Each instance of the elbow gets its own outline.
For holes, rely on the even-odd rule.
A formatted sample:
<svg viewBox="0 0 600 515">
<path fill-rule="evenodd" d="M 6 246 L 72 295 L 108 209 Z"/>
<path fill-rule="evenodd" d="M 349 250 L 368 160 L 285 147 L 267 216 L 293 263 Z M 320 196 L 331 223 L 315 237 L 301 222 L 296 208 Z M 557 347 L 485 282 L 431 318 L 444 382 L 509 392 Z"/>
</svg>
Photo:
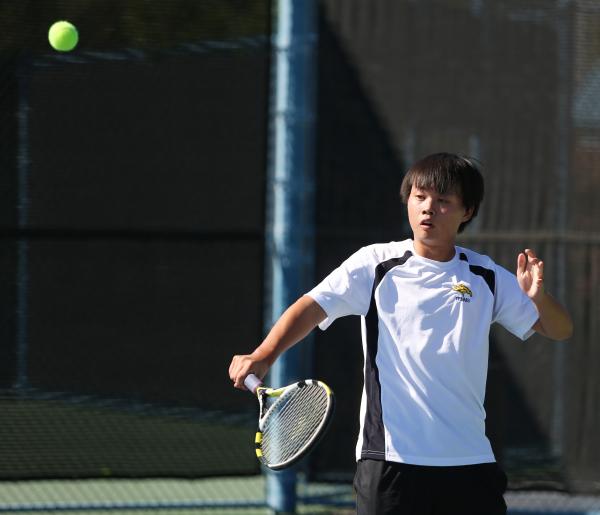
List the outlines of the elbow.
<svg viewBox="0 0 600 515">
<path fill-rule="evenodd" d="M 572 318 L 569 312 L 565 310 L 565 320 L 563 326 L 563 334 L 561 335 L 561 339 L 562 341 L 570 339 L 572 337 L 574 329 L 574 326 Z"/>
<path fill-rule="evenodd" d="M 544 325 L 540 319 L 533 327 L 535 331 L 552 340 L 559 341 L 564 341 L 572 338 L 574 326 L 570 316 L 567 316 L 563 322 L 558 325 L 554 323 L 551 327 L 547 327 L 548 324 Z"/>
<path fill-rule="evenodd" d="M 571 338 L 573 334 L 574 328 L 574 326 L 571 318 L 569 317 L 565 328 L 564 329 L 565 332 L 561 340 L 567 340 Z"/>
<path fill-rule="evenodd" d="M 554 340 L 559 341 L 563 341 L 568 340 L 572 337 L 574 328 L 573 323 L 569 316 L 562 325 L 552 334 L 549 336 Z"/>
</svg>

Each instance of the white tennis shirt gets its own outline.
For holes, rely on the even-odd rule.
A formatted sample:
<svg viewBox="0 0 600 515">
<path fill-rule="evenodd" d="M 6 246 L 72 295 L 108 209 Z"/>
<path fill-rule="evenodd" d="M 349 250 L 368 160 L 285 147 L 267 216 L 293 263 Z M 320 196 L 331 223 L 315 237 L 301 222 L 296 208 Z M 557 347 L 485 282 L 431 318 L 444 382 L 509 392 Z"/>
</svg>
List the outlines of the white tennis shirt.
<svg viewBox="0 0 600 515">
<path fill-rule="evenodd" d="M 514 275 L 487 257 L 458 246 L 452 261 L 440 262 L 417 256 L 411 239 L 362 247 L 308 293 L 326 312 L 327 317 L 319 326 L 324 330 L 337 318 L 348 315 L 360 315 L 362 319 L 362 341 L 365 358 L 363 390 L 360 413 L 360 430 L 356 450 L 356 457 L 435 466 L 465 465 L 496 461 L 485 433 L 485 411 L 483 406 L 487 374 L 490 324 L 498 322 L 523 341 L 533 333 L 531 329 L 538 318 L 536 307 L 520 288 Z"/>
</svg>

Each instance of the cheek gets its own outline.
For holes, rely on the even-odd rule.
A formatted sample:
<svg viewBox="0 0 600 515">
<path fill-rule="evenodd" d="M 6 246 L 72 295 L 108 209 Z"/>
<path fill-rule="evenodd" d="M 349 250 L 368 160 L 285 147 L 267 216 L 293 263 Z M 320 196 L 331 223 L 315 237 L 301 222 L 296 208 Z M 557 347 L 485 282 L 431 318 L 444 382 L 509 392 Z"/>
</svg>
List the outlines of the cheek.
<svg viewBox="0 0 600 515">
<path fill-rule="evenodd" d="M 418 215 L 419 210 L 418 206 L 416 206 L 414 202 L 413 203 L 409 203 L 407 206 L 407 210 L 409 218 L 413 218 Z"/>
<path fill-rule="evenodd" d="M 462 216 L 462 211 L 453 206 L 449 206 L 448 205 L 440 207 L 440 211 L 441 213 L 445 214 L 450 217 L 459 218 Z"/>
</svg>

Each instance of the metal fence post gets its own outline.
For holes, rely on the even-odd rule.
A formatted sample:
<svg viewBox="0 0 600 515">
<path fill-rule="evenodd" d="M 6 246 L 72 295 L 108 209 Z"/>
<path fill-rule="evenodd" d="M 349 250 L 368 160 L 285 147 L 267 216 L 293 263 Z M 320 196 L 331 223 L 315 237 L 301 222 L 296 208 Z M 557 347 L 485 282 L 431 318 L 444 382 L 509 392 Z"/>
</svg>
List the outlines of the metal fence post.
<svg viewBox="0 0 600 515">
<path fill-rule="evenodd" d="M 273 72 L 268 167 L 266 234 L 266 312 L 265 321 L 267 331 L 287 307 L 306 291 L 312 280 L 314 261 L 314 211 L 313 207 L 314 175 L 314 148 L 316 52 L 316 0 L 278 0 L 275 5 L 273 40 Z M 279 472 L 267 471 L 267 504 L 276 513 L 294 513 L 296 505 L 296 471 L 292 469 Z M 269 382 L 274 386 L 282 386 L 300 378 L 303 355 L 310 349 L 304 344 L 285 353 L 271 369 Z"/>
</svg>

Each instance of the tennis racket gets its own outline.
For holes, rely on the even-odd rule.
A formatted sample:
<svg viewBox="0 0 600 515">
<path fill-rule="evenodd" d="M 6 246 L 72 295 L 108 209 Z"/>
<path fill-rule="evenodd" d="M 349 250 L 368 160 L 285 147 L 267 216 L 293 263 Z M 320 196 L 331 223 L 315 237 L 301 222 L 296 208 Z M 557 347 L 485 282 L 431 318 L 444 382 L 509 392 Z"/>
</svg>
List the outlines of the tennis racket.
<svg viewBox="0 0 600 515">
<path fill-rule="evenodd" d="M 334 393 L 324 382 L 310 379 L 300 381 L 278 389 L 266 388 L 260 379 L 251 373 L 244 381 L 246 388 L 257 396 L 259 401 L 259 426 L 255 440 L 257 457 L 262 464 L 273 470 L 281 470 L 294 464 L 312 449 L 326 430 L 334 412 Z"/>
</svg>

